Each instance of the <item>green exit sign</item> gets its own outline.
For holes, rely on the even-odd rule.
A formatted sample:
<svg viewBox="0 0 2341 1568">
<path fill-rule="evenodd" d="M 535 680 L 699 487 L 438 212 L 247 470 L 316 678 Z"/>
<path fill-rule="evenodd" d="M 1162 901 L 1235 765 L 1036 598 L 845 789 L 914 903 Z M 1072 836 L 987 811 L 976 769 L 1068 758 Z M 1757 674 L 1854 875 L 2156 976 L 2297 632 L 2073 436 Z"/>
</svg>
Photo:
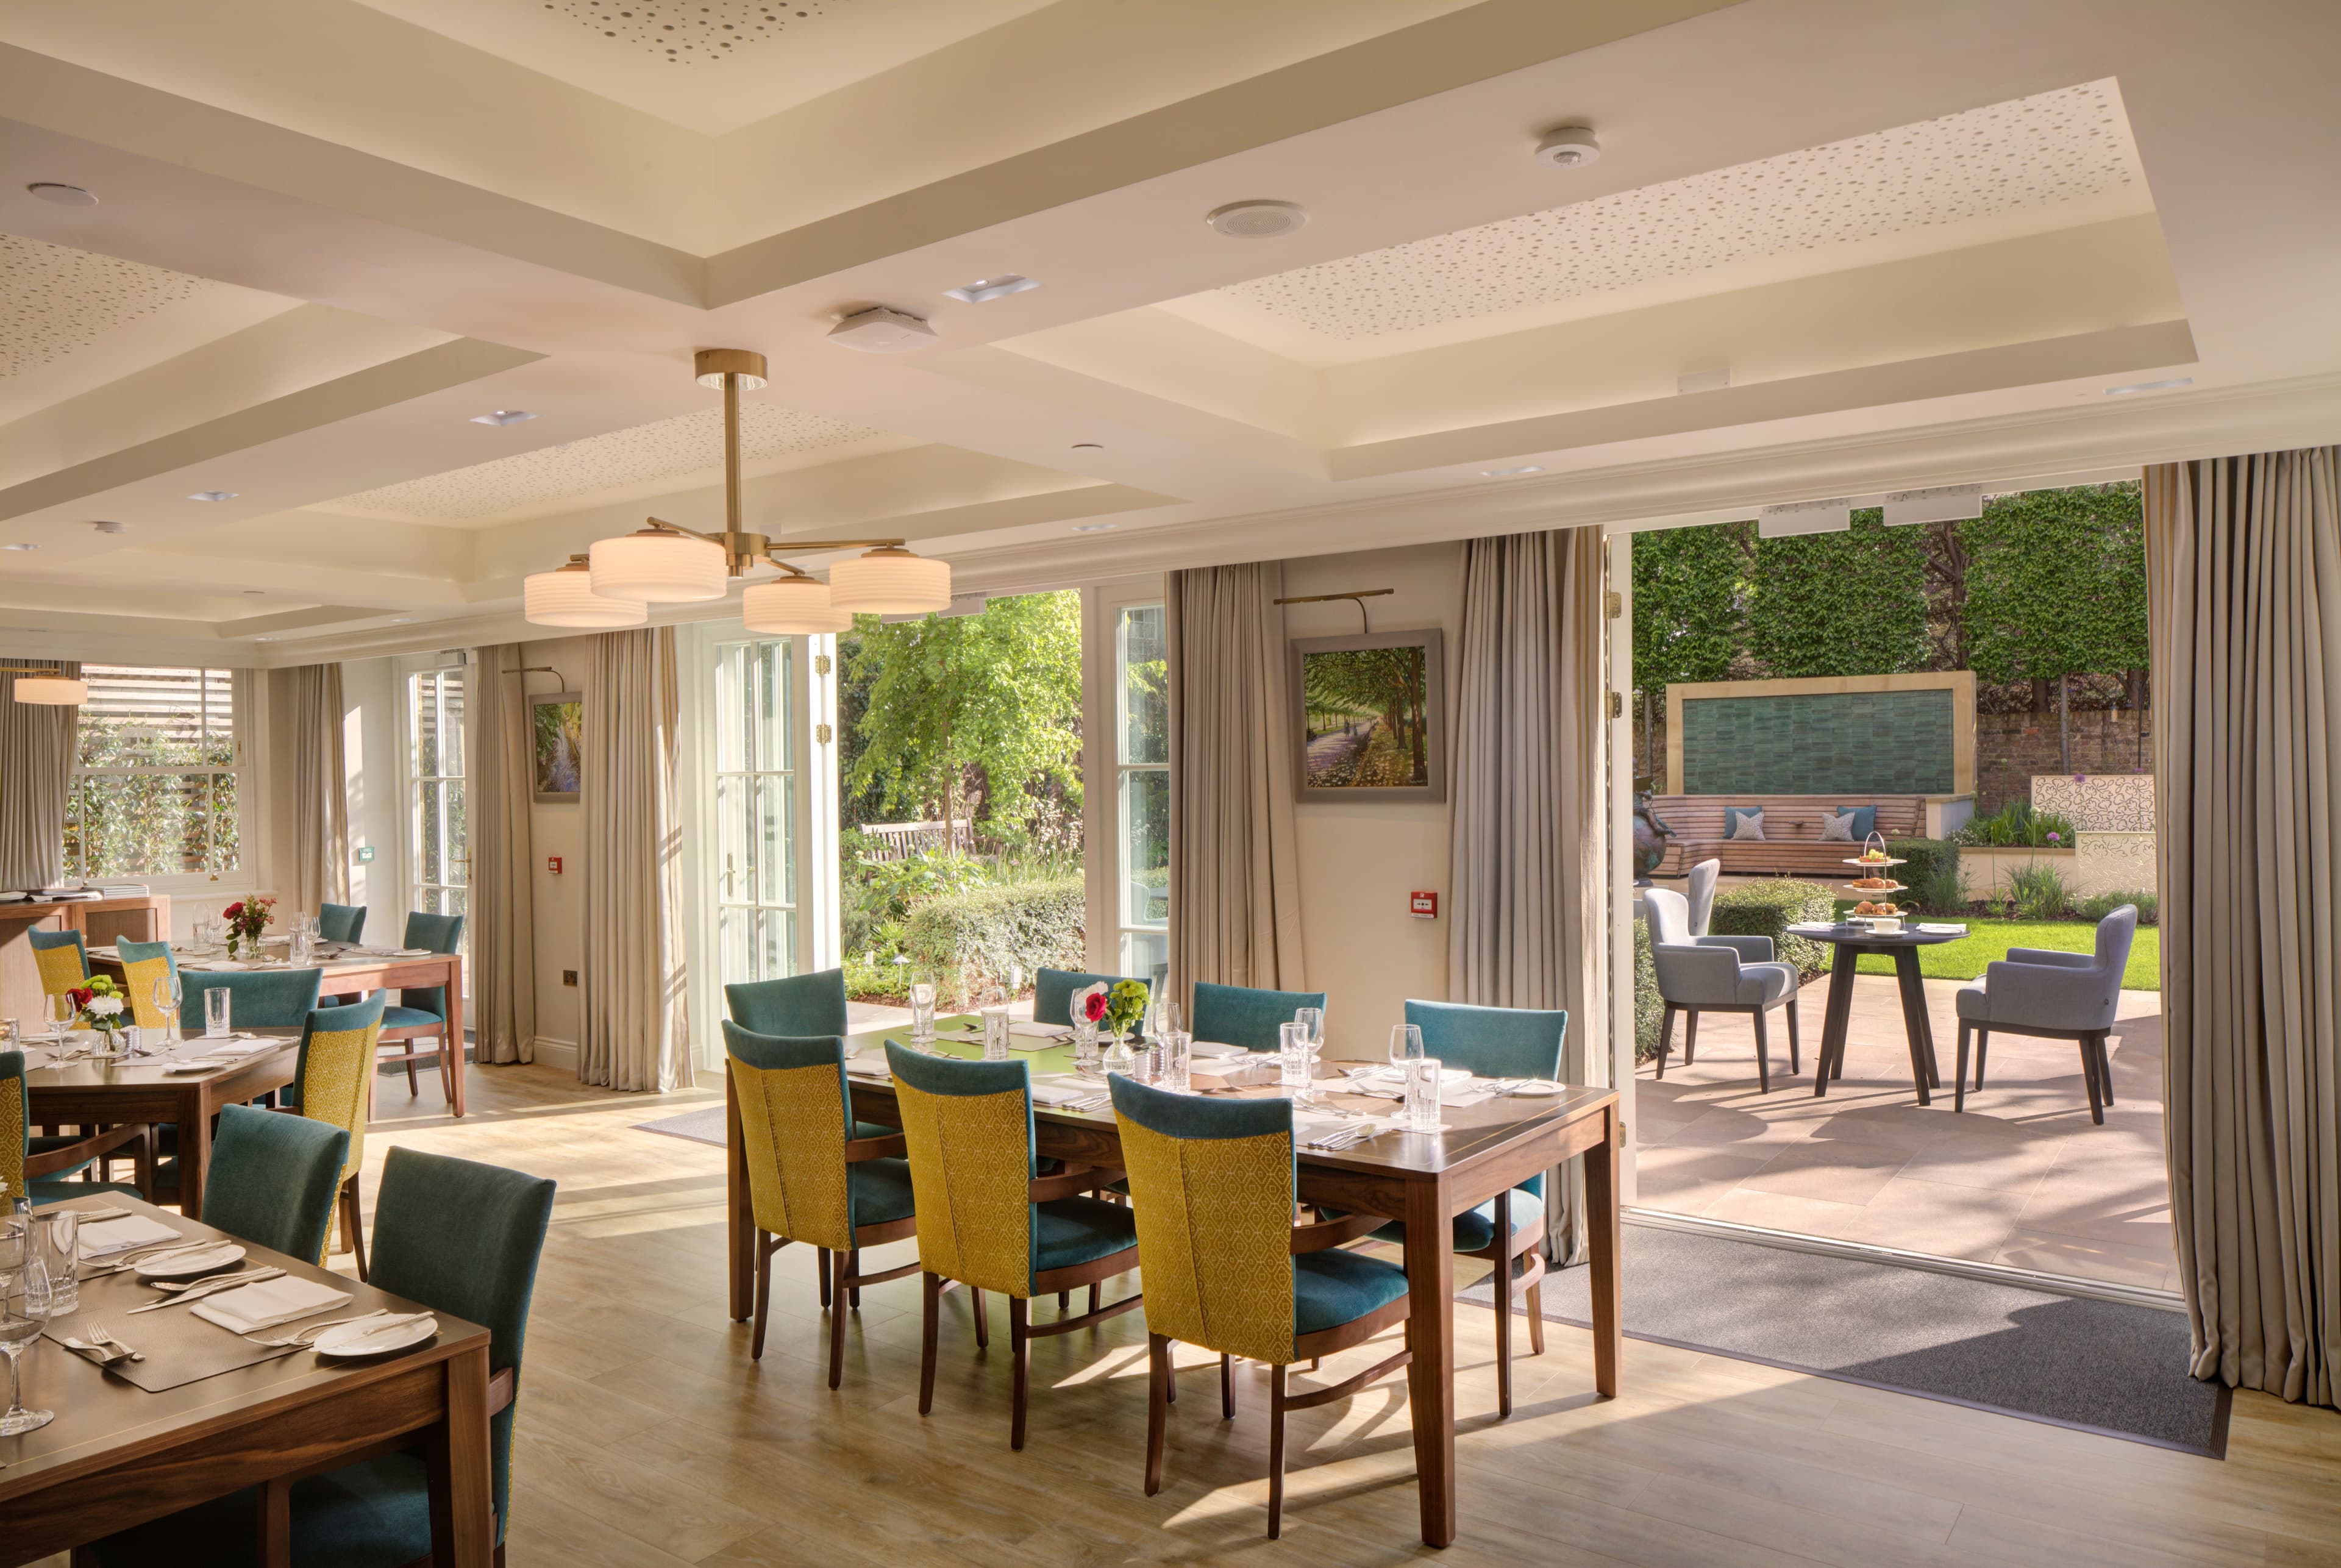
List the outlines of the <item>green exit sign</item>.
<svg viewBox="0 0 2341 1568">
<path fill-rule="evenodd" d="M 370 845 L 361 845 L 356 848 L 355 857 L 358 864 L 369 864 L 374 860 L 374 848 Z"/>
</svg>

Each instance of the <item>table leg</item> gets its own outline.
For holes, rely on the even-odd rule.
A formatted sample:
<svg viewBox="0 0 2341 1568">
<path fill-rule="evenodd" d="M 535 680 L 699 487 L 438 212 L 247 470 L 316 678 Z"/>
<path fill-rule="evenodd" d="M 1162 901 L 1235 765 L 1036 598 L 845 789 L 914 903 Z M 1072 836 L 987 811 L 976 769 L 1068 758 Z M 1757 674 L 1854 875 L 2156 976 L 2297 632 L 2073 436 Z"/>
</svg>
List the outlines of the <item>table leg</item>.
<svg viewBox="0 0 2341 1568">
<path fill-rule="evenodd" d="M 1452 1543 L 1457 1531 L 1455 1439 L 1453 1263 L 1449 1234 L 1451 1220 L 1445 1181 L 1427 1174 L 1407 1182 L 1405 1258 L 1410 1302 L 1406 1331 L 1412 1357 L 1408 1370 L 1410 1415 L 1417 1462 L 1422 1540 L 1440 1548 Z"/>
<path fill-rule="evenodd" d="M 1858 955 L 1850 944 L 1839 943 L 1835 944 L 1819 1055 L 1816 1066 L 1814 1096 L 1823 1096 L 1831 1079 L 1841 1075 L 1848 1028 L 1853 984 L 1858 966 Z"/>
<path fill-rule="evenodd" d="M 464 1018 L 463 960 L 459 954 L 448 956 L 447 1003 L 447 1035 L 443 1044 L 446 1049 L 451 1088 L 453 1114 L 460 1119 L 465 1113 L 464 1083 Z"/>
<path fill-rule="evenodd" d="M 726 1067 L 725 1077 L 727 1253 L 730 1282 L 730 1315 L 733 1321 L 745 1321 L 752 1312 L 755 1267 L 754 1238 L 743 1137 L 735 1081 Z"/>
<path fill-rule="evenodd" d="M 445 1414 L 425 1443 L 433 1543 L 432 1561 L 441 1568 L 489 1568 L 494 1554 L 491 1443 L 488 1413 L 488 1348 L 483 1346 L 452 1356 L 445 1364 Z"/>
<path fill-rule="evenodd" d="M 1895 948 L 1894 958 L 1916 1092 L 1922 1107 L 1930 1104 L 1929 1088 L 1939 1084 L 1934 1060 L 1930 1029 L 1916 948 L 1906 946 Z"/>
<path fill-rule="evenodd" d="M 1619 1124 L 1615 1104 L 1604 1112 L 1604 1141 L 1584 1154 L 1590 1276 L 1589 1283 L 1597 1392 L 1614 1398 L 1619 1390 L 1619 1366 L 1622 1346 L 1622 1304 L 1620 1283 Z"/>
<path fill-rule="evenodd" d="M 199 1088 L 181 1095 L 177 1142 L 179 1171 L 179 1203 L 183 1215 L 200 1220 L 202 1213 L 203 1183 L 206 1172 L 211 1135 L 211 1120 L 214 1110 L 208 1094 Z"/>
</svg>

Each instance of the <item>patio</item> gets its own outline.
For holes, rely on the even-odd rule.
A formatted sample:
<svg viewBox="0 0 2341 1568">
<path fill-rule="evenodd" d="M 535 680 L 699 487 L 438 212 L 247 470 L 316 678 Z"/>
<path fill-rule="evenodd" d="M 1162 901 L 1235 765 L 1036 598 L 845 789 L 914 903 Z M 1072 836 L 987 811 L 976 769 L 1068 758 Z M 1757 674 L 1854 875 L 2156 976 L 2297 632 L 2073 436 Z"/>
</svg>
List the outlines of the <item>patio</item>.
<svg viewBox="0 0 2341 1568">
<path fill-rule="evenodd" d="M 1744 1016 L 1703 1017 L 1697 1063 L 1682 1064 L 1680 1027 L 1663 1082 L 1648 1062 L 1639 1068 L 1635 1114 L 1641 1207 L 2163 1290 L 2177 1289 L 2165 1163 L 2160 998 L 2155 992 L 2122 992 L 2119 1031 L 2109 1043 L 2116 1101 L 2101 1127 L 2090 1124 L 2077 1053 L 2072 1043 L 2000 1035 L 1992 1040 L 1987 1088 L 1954 1114 L 1951 1089 L 1957 1043 L 1956 981 L 1925 982 L 1943 1086 L 1929 1108 L 1915 1103 L 1898 994 L 1891 979 L 1862 975 L 1856 983 L 1845 1074 L 1822 1099 L 1812 1096 L 1811 1063 L 1821 1036 L 1827 983 L 1808 984 L 1798 999 L 1804 1072 L 1786 1077 L 1785 1020 L 1773 1020 L 1774 1089 L 1768 1096 L 1757 1093 L 1751 1026 Z"/>
</svg>

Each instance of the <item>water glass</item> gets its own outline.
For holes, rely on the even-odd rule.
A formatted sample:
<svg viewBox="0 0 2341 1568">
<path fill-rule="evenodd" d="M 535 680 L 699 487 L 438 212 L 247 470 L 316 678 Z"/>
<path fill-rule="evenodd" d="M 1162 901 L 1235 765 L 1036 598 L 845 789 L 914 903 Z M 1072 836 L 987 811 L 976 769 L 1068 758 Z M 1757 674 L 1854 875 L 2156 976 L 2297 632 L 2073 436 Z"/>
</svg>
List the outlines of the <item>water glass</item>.
<svg viewBox="0 0 2341 1568">
<path fill-rule="evenodd" d="M 63 1316 L 78 1309 L 78 1254 L 77 1250 L 78 1212 L 69 1208 L 52 1207 L 36 1211 L 32 1217 L 36 1254 L 44 1267 L 49 1282 L 51 1317 Z"/>
<path fill-rule="evenodd" d="M 1439 1130 L 1441 1121 L 1439 1094 L 1441 1078 L 1439 1059 L 1419 1056 L 1409 1059 L 1405 1066 L 1405 1113 L 1408 1131 L 1430 1132 Z"/>
<path fill-rule="evenodd" d="M 1161 1086 L 1180 1092 L 1186 1092 L 1190 1088 L 1191 1033 L 1171 1027 L 1160 1036 Z"/>
<path fill-rule="evenodd" d="M 1075 1071 L 1084 1074 L 1094 1075 L 1099 1070 L 1101 1057 L 1099 1027 L 1096 1022 L 1083 1017 L 1077 1017 L 1072 1027 Z"/>
<path fill-rule="evenodd" d="M 1009 1059 L 1010 1014 L 1005 1006 L 994 1005 L 981 1009 L 981 1034 L 983 1045 L 983 1059 L 987 1061 L 1005 1061 Z"/>
<path fill-rule="evenodd" d="M 45 998 L 45 1009 L 52 1039 L 61 1044 L 69 1034 L 78 1011 L 70 995 L 64 994 L 55 994 Z"/>
<path fill-rule="evenodd" d="M 204 992 L 205 1034 L 208 1038 L 224 1038 L 231 1034 L 231 1009 L 232 993 L 227 987 L 212 987 Z"/>
<path fill-rule="evenodd" d="M 10 1393 L 7 1411 L 0 1415 L 0 1436 L 13 1436 L 43 1426 L 55 1417 L 52 1411 L 27 1411 L 22 1404 L 18 1362 L 23 1351 L 39 1336 L 50 1313 L 50 1294 L 46 1271 L 33 1238 L 30 1213 L 0 1210 L 0 1351 L 9 1362 Z"/>
<path fill-rule="evenodd" d="M 1412 1024 L 1400 1024 L 1391 1030 L 1389 1050 L 1390 1059 L 1393 1066 L 1404 1072 L 1408 1062 L 1423 1059 L 1424 1048 L 1420 1027 Z"/>
<path fill-rule="evenodd" d="M 1279 1050 L 1280 1086 L 1305 1090 L 1310 1083 L 1310 1053 L 1305 1027 L 1298 1022 L 1279 1024 L 1280 1045 Z"/>
<path fill-rule="evenodd" d="M 913 982 L 908 988 L 911 1014 L 911 1040 L 913 1044 L 922 1046 L 931 1045 L 935 1035 L 936 989 L 932 982 Z"/>
</svg>

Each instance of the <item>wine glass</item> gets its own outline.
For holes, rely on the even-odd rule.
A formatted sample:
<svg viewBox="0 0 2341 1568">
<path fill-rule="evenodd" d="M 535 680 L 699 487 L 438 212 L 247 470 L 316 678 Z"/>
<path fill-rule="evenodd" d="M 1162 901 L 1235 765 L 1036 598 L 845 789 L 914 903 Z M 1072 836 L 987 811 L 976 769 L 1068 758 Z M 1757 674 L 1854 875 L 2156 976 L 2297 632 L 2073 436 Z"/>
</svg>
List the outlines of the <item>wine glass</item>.
<svg viewBox="0 0 2341 1568">
<path fill-rule="evenodd" d="M 60 993 L 46 996 L 45 1002 L 50 1035 L 60 1045 L 66 1039 L 78 1010 L 70 994 Z"/>
<path fill-rule="evenodd" d="M 39 1337 L 50 1312 L 50 1293 L 46 1273 L 32 1233 L 29 1213 L 0 1213 L 0 1353 L 5 1353 L 9 1363 L 10 1398 L 5 1413 L 0 1413 L 0 1436 L 13 1436 L 44 1426 L 55 1417 L 51 1411 L 27 1411 L 22 1404 L 19 1361 L 24 1349 Z"/>
<path fill-rule="evenodd" d="M 1411 1024 L 1401 1024 L 1393 1027 L 1390 1033 L 1389 1053 L 1394 1074 L 1402 1083 L 1409 1061 L 1421 1060 L 1425 1054 L 1420 1027 Z"/>
<path fill-rule="evenodd" d="M 178 1036 L 183 985 L 174 968 L 154 978 L 152 989 L 152 998 L 156 1011 L 163 1020 L 160 1026 L 162 1038 L 166 1044 Z"/>
</svg>

